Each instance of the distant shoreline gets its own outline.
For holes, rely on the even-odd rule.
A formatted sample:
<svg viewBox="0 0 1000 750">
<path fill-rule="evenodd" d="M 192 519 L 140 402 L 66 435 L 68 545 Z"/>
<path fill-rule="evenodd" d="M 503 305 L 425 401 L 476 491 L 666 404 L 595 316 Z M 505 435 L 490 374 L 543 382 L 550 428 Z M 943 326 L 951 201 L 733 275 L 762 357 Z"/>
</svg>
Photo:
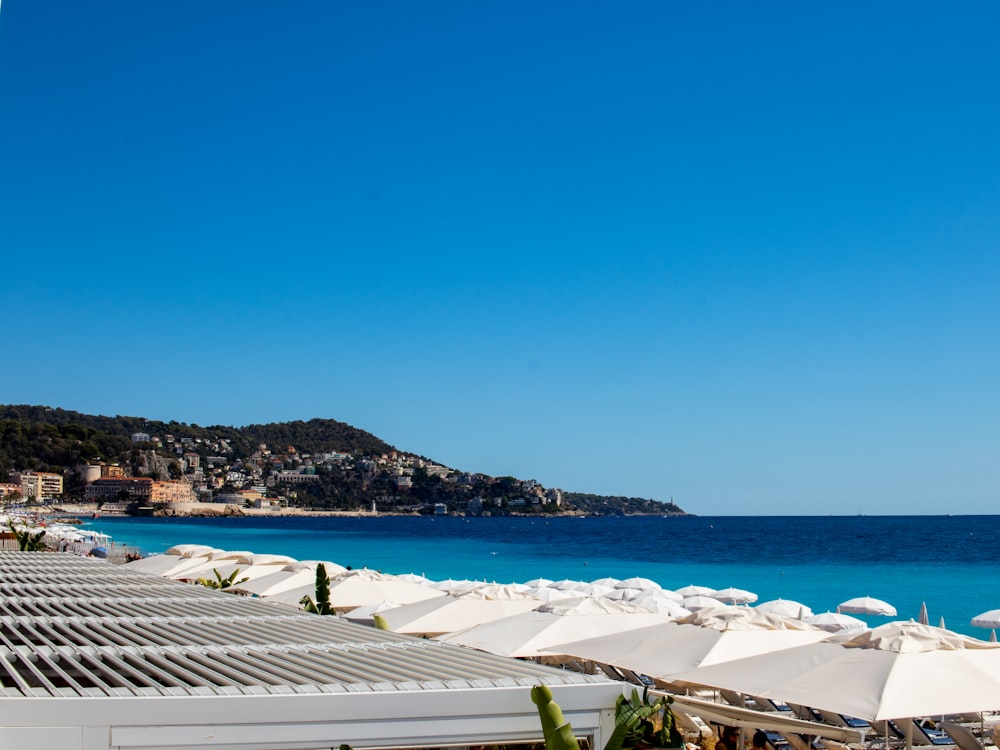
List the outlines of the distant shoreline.
<svg viewBox="0 0 1000 750">
<path fill-rule="evenodd" d="M 360 518 L 395 517 L 429 517 L 415 512 L 381 512 L 361 511 L 313 510 L 301 508 L 259 509 L 212 503 L 187 503 L 183 508 L 173 507 L 156 511 L 149 517 L 166 518 L 228 518 L 249 517 L 255 518 L 312 517 L 337 517 Z M 134 516 L 123 513 L 102 513 L 95 504 L 81 504 L 70 506 L 49 506 L 38 509 L 42 514 L 57 517 L 82 517 L 96 514 L 100 517 L 113 518 L 120 517 L 125 518 Z M 589 517 L 598 515 L 579 511 L 571 511 L 557 514 L 538 514 L 510 513 L 500 517 L 530 517 L 563 518 Z M 636 513 L 623 515 L 639 517 L 679 517 L 694 515 L 687 513 L 660 513 L 652 514 Z"/>
</svg>

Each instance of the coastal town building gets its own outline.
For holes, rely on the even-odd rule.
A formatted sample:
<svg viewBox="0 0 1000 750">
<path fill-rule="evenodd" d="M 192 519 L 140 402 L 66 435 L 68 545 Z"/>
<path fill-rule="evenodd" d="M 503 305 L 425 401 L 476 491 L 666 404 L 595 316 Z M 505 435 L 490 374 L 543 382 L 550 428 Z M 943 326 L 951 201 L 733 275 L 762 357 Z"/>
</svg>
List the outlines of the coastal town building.
<svg viewBox="0 0 1000 750">
<path fill-rule="evenodd" d="M 63 492 L 63 475 L 52 472 L 43 472 L 25 471 L 23 472 L 15 472 L 11 477 L 12 482 L 19 484 L 23 498 L 39 500 L 45 498 L 53 498 L 60 497 Z"/>
<path fill-rule="evenodd" d="M 21 485 L 18 483 L 9 482 L 11 483 L 0 483 L 0 499 L 16 498 L 20 500 L 21 494 Z"/>
</svg>

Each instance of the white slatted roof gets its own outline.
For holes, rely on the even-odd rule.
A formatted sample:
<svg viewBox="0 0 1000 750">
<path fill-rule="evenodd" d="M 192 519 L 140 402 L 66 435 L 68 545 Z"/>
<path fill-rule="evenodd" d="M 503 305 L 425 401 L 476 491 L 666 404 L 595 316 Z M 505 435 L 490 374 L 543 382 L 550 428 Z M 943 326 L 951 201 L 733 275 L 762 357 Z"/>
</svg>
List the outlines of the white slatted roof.
<svg viewBox="0 0 1000 750">
<path fill-rule="evenodd" d="M 45 735 L 61 748 L 157 747 L 220 747 L 215 738 L 205 745 L 206 725 L 232 738 L 224 747 L 259 748 L 331 747 L 347 742 L 357 747 L 421 746 L 516 741 L 539 734 L 529 687 L 542 683 L 550 685 L 580 731 L 597 734 L 622 686 L 603 679 L 390 633 L 328 617 L 297 612 L 281 606 L 138 573 L 103 561 L 56 553 L 0 552 L 0 747 L 7 737 L 45 748 Z M 221 730 L 218 717 L 245 712 L 248 720 Z M 378 721 L 358 723 L 367 709 Z"/>
</svg>

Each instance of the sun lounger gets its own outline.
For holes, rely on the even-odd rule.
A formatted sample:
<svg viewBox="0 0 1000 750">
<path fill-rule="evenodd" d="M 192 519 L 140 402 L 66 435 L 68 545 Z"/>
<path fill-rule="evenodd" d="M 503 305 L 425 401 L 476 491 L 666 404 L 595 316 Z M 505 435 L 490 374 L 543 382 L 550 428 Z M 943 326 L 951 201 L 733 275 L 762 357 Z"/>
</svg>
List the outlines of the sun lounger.
<svg viewBox="0 0 1000 750">
<path fill-rule="evenodd" d="M 961 750 L 983 750 L 983 746 L 971 731 L 965 727 L 954 723 L 944 722 L 939 726 L 957 746 Z"/>
<path fill-rule="evenodd" d="M 754 696 L 750 696 L 755 704 L 762 710 L 767 711 L 791 712 L 792 710 L 788 705 L 773 700 L 773 699 Z"/>
<path fill-rule="evenodd" d="M 913 744 L 924 745 L 950 745 L 954 744 L 952 738 L 942 730 L 925 726 L 916 720 L 912 720 L 913 724 Z"/>
<path fill-rule="evenodd" d="M 839 726 L 857 729 L 863 729 L 870 726 L 869 722 L 861 719 L 822 709 L 816 709 L 819 713 L 825 722 L 835 726 Z"/>
<path fill-rule="evenodd" d="M 789 703 L 788 705 L 790 709 L 796 717 L 808 721 L 823 721 L 822 717 L 818 715 L 814 709 L 799 704 Z"/>
</svg>

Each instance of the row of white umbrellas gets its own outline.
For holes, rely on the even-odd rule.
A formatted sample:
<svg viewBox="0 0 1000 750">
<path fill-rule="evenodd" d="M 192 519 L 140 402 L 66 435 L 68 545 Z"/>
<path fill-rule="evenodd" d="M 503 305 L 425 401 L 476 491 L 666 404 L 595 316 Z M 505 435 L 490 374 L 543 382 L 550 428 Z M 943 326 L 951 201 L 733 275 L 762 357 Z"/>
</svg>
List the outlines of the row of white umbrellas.
<svg viewBox="0 0 1000 750">
<path fill-rule="evenodd" d="M 540 602 L 549 603 L 586 597 L 596 597 L 633 605 L 636 609 L 674 619 L 725 604 L 752 604 L 758 595 L 744 589 L 730 588 L 719 590 L 693 584 L 672 591 L 647 578 L 636 577 L 625 579 L 604 578 L 593 581 L 536 579 L 516 584 L 500 585 L 468 580 L 431 581 L 416 574 L 390 576 L 368 570 L 350 571 L 335 562 L 323 561 L 332 579 L 331 604 L 340 611 L 363 608 L 351 618 L 363 621 L 374 613 L 446 595 L 461 603 L 452 605 L 455 611 L 466 611 L 470 614 L 454 619 L 464 625 L 477 617 L 494 619 L 518 611 L 537 608 Z M 205 577 L 236 575 L 232 590 L 295 606 L 314 591 L 317 561 L 298 561 L 286 556 L 216 549 L 205 545 L 177 545 L 163 554 L 130 563 L 132 567 L 179 580 L 193 581 Z M 816 614 L 807 606 L 796 601 L 777 599 L 755 605 L 754 610 L 802 621 L 830 632 L 865 629 L 867 623 L 847 613 L 893 616 L 897 610 L 886 602 L 868 596 L 841 602 L 836 611 Z M 444 628 L 439 617 L 429 630 L 419 630 L 423 616 L 414 611 L 414 624 L 403 623 L 398 612 L 390 618 L 408 632 L 431 634 L 455 631 L 460 627 Z M 984 613 L 973 621 L 974 625 L 991 628 L 1000 626 L 1000 610 Z M 920 618 L 926 623 L 925 609 Z"/>
</svg>

